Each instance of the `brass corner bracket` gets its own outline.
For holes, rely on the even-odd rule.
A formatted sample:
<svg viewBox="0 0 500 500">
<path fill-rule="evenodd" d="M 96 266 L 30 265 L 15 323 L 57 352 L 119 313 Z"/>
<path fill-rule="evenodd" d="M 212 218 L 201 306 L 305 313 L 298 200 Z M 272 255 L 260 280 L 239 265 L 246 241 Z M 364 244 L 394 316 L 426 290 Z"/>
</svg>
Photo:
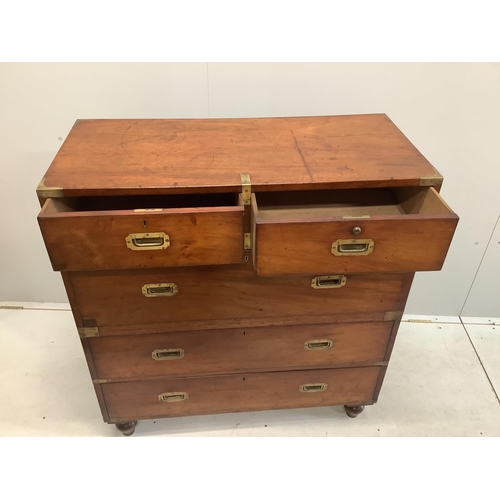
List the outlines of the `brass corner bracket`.
<svg viewBox="0 0 500 500">
<path fill-rule="evenodd" d="M 251 233 L 244 233 L 244 248 L 245 250 L 249 250 L 252 249 L 252 242 Z"/>
<path fill-rule="evenodd" d="M 251 203 L 251 185 L 250 174 L 246 173 L 241 173 L 243 174 L 240 174 L 242 189 L 242 193 L 241 194 L 244 205 L 250 205 Z"/>
<path fill-rule="evenodd" d="M 63 188 L 59 187 L 49 187 L 45 185 L 45 176 L 40 182 L 36 190 L 37 194 L 39 198 L 58 198 L 63 197 Z"/>
<path fill-rule="evenodd" d="M 435 174 L 434 176 L 426 177 L 422 177 L 421 176 L 419 185 L 422 186 L 441 186 L 443 183 L 444 178 L 443 177 L 434 167 Z"/>
<path fill-rule="evenodd" d="M 99 336 L 99 332 L 98 327 L 78 327 L 78 332 L 81 338 L 95 337 Z"/>
<path fill-rule="evenodd" d="M 384 321 L 396 321 L 402 318 L 403 314 L 403 311 L 389 311 L 384 314 L 383 322 Z"/>
</svg>

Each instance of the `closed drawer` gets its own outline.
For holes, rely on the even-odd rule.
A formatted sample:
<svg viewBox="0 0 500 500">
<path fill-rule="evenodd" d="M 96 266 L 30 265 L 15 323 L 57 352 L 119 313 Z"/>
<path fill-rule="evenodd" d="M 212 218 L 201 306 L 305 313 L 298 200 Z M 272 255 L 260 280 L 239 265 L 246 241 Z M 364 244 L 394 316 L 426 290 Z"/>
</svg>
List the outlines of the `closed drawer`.
<svg viewBox="0 0 500 500">
<path fill-rule="evenodd" d="M 39 215 L 38 220 L 53 268 L 58 271 L 75 270 L 169 267 L 238 263 L 243 260 L 243 222 L 244 208 L 238 204 L 236 195 L 195 195 L 116 197 L 96 197 L 72 199 L 47 199 Z"/>
<path fill-rule="evenodd" d="M 380 322 L 333 325 L 309 325 L 185 332 L 154 335 L 135 335 L 89 339 L 95 366 L 99 379 L 118 379 L 160 376 L 186 376 L 230 373 L 235 372 L 305 369 L 357 364 L 370 364 L 383 362 L 393 322 Z"/>
<path fill-rule="evenodd" d="M 108 383 L 101 385 L 109 416 L 113 420 L 132 420 L 161 417 L 169 417 L 202 414 L 323 406 L 347 404 L 351 405 L 373 403 L 375 387 L 382 368 L 376 367 L 357 368 L 297 371 L 194 378 Z"/>
<path fill-rule="evenodd" d="M 255 265 L 259 275 L 270 275 L 312 273 L 406 272 L 438 270 L 442 267 L 459 218 L 446 204 L 434 188 L 416 188 L 406 187 L 390 189 L 348 189 L 344 190 L 278 193 L 258 193 L 252 195 L 254 232 L 253 248 Z"/>
<path fill-rule="evenodd" d="M 411 275 L 387 274 L 346 275 L 343 286 L 334 288 L 323 287 L 315 288 L 316 276 L 285 276 L 269 278 L 256 277 L 249 263 L 241 266 L 217 266 L 189 269 L 167 269 L 94 272 L 77 272 L 69 274 L 77 304 L 85 326 L 99 328 L 99 336 L 111 334 L 148 333 L 160 333 L 191 330 L 209 330 L 213 329 L 292 324 L 372 321 L 383 320 L 387 311 L 399 311 L 405 290 L 411 280 Z"/>
</svg>

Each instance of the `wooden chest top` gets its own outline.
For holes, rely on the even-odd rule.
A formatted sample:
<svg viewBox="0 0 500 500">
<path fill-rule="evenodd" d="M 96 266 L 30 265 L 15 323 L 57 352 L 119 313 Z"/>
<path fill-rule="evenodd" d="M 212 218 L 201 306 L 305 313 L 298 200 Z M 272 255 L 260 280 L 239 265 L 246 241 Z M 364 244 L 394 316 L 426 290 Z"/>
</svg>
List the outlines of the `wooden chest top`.
<svg viewBox="0 0 500 500">
<path fill-rule="evenodd" d="M 253 192 L 341 188 L 434 185 L 440 184 L 440 175 L 385 114 L 275 118 L 215 119 L 116 119 L 80 120 L 76 122 L 52 163 L 38 191 L 53 190 L 56 196 L 77 196 L 186 193 L 203 192 L 237 192 L 241 190 L 240 173 L 250 173 Z"/>
</svg>

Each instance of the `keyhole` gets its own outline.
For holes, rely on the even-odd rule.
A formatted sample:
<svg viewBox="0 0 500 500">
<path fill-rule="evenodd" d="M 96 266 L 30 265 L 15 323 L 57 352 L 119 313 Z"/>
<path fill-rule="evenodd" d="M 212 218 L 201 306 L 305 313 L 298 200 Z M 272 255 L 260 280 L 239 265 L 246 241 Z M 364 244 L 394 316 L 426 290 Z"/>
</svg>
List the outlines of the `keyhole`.
<svg viewBox="0 0 500 500">
<path fill-rule="evenodd" d="M 143 227 L 147 228 L 145 227 L 147 227 L 147 222 L 145 219 L 143 222 Z"/>
</svg>

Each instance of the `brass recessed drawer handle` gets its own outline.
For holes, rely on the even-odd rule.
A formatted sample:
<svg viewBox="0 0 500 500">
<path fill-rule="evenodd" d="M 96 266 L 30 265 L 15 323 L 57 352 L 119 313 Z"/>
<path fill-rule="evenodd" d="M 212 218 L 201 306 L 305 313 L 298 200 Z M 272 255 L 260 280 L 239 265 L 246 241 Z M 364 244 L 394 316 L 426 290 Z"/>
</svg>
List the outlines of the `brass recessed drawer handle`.
<svg viewBox="0 0 500 500">
<path fill-rule="evenodd" d="M 370 254 L 373 251 L 375 243 L 372 239 L 353 239 L 347 240 L 343 239 L 339 239 L 332 244 L 331 253 L 336 256 L 362 256 Z"/>
<path fill-rule="evenodd" d="M 169 393 L 163 393 L 158 395 L 158 398 L 160 402 L 165 402 L 169 403 L 174 402 L 178 402 L 186 400 L 189 398 L 188 393 L 184 392 L 171 392 Z"/>
<path fill-rule="evenodd" d="M 342 275 L 330 275 L 326 276 L 318 276 L 314 277 L 311 283 L 312 288 L 317 289 L 335 288 L 339 288 L 343 287 L 346 283 L 346 276 Z"/>
<path fill-rule="evenodd" d="M 304 343 L 304 348 L 310 350 L 321 350 L 328 349 L 332 348 L 334 344 L 332 340 L 320 339 L 322 340 L 311 340 Z"/>
<path fill-rule="evenodd" d="M 169 360 L 180 359 L 184 357 L 184 350 L 180 348 L 175 348 L 173 349 L 157 349 L 152 352 L 152 358 L 159 361 L 164 360 Z"/>
<path fill-rule="evenodd" d="M 324 391 L 328 388 L 328 384 L 324 383 L 316 383 L 314 384 L 304 384 L 300 386 L 299 387 L 299 391 L 302 392 L 312 393 L 313 392 L 320 392 Z"/>
<path fill-rule="evenodd" d="M 165 249 L 170 246 L 170 242 L 169 235 L 162 232 L 157 232 L 155 233 L 139 233 L 129 234 L 126 238 L 126 245 L 129 249 L 134 250 L 156 250 Z"/>
<path fill-rule="evenodd" d="M 142 292 L 144 296 L 149 297 L 162 297 L 173 296 L 178 293 L 178 286 L 174 283 L 159 283 L 157 284 L 147 284 L 142 287 Z"/>
</svg>

